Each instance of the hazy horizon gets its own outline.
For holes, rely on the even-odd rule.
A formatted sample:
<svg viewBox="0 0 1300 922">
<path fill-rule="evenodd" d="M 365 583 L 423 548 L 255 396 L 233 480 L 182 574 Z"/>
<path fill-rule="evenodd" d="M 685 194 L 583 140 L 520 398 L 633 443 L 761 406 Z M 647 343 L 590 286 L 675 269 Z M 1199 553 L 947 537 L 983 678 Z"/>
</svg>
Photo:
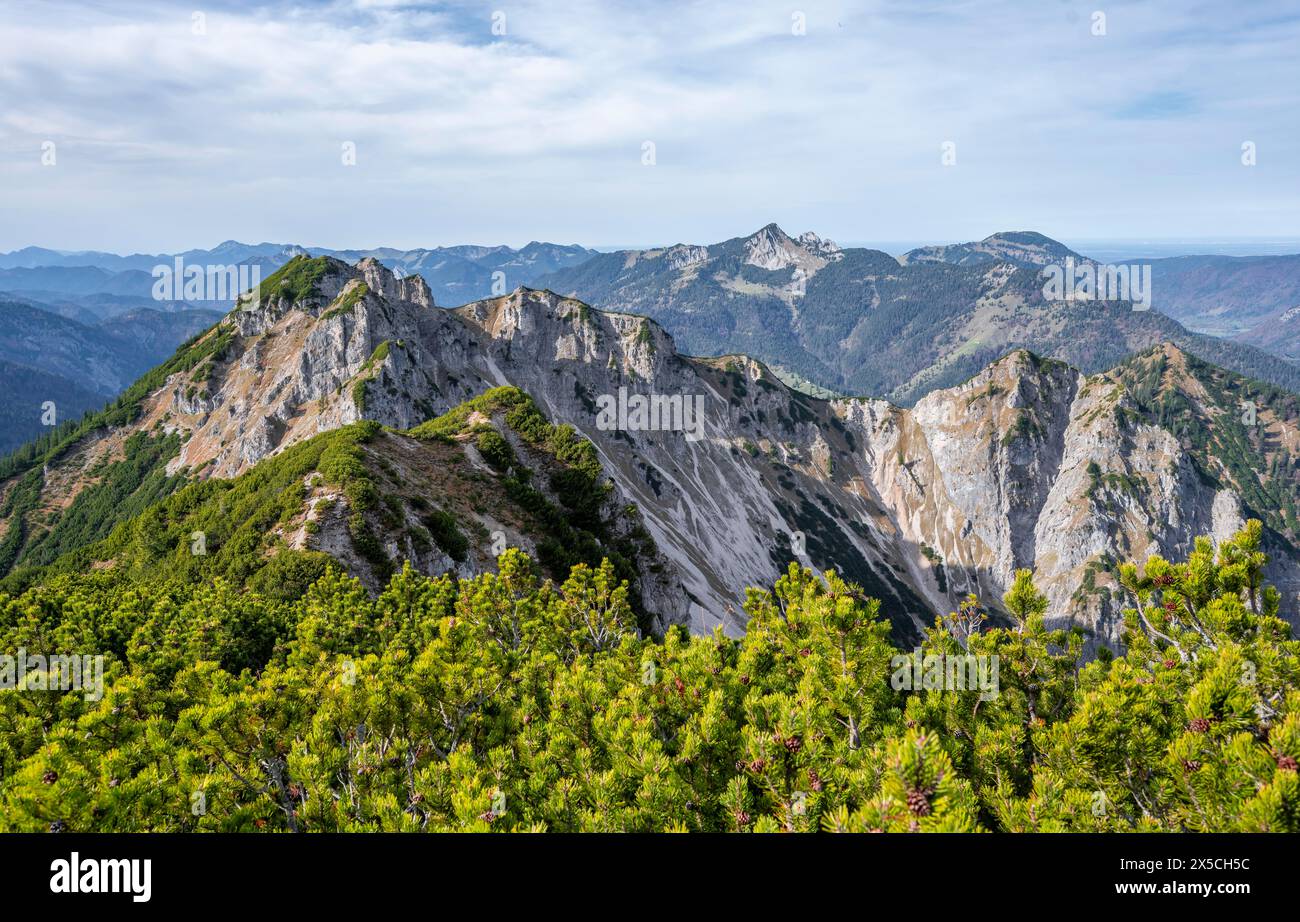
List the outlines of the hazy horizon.
<svg viewBox="0 0 1300 922">
<path fill-rule="evenodd" d="M 1135 239 L 1130 238 L 1062 239 L 1052 237 L 1076 252 L 1101 261 L 1144 258 L 1155 259 L 1183 256 L 1205 256 L 1214 255 L 1238 257 L 1286 255 L 1300 255 L 1300 238 L 1157 238 Z M 236 237 L 225 237 L 207 245 L 166 248 L 150 252 L 139 251 L 129 252 L 107 248 L 66 248 L 35 243 L 0 251 L 0 256 L 30 248 L 46 249 L 68 256 L 84 253 L 103 253 L 124 257 L 147 255 L 170 255 L 193 250 L 211 250 L 223 243 L 233 242 L 249 246 L 268 245 L 300 246 L 309 250 L 366 251 L 388 248 L 410 250 L 436 247 L 392 247 L 385 243 L 357 246 L 337 246 L 288 240 L 247 240 Z M 720 240 L 681 240 L 637 243 L 602 244 L 542 238 L 520 244 L 510 244 L 470 240 L 443 246 L 511 246 L 516 249 L 530 242 L 564 245 L 577 245 L 599 252 L 654 249 L 679 243 L 709 245 L 724 242 Z M 918 247 L 967 243 L 974 241 L 952 238 L 920 240 L 834 240 L 842 248 L 876 249 L 897 257 Z M 793 234 L 802 232 L 783 227 L 784 231 Z M 723 239 L 747 236 L 752 231 Z"/>
</svg>

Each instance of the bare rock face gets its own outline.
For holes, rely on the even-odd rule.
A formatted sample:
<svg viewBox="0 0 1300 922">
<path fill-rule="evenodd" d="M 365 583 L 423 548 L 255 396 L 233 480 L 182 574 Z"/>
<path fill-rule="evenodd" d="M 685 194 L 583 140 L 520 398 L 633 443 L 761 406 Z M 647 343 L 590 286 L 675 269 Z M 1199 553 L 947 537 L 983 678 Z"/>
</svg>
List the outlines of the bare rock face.
<svg viewBox="0 0 1300 922">
<path fill-rule="evenodd" d="M 840 573 L 880 600 L 903 643 L 971 592 L 996 609 L 1017 568 L 1032 567 L 1050 600 L 1053 625 L 1081 624 L 1095 645 L 1120 643 L 1120 602 L 1112 570 L 1118 560 L 1185 554 L 1197 535 L 1229 536 L 1246 515 L 1230 478 L 1208 479 L 1204 461 L 1167 428 L 1144 421 L 1124 385 L 1114 374 L 1085 377 L 1062 363 L 1013 352 L 958 387 L 932 393 L 910 410 L 867 399 L 818 400 L 787 388 L 764 365 L 742 356 L 699 359 L 678 355 L 670 335 L 646 317 L 595 310 L 574 299 L 528 288 L 452 310 L 437 308 L 419 277 L 399 278 L 371 259 L 354 266 L 328 259 L 313 261 L 310 291 L 266 295 L 258 305 L 238 308 L 216 333 L 230 339 L 206 374 L 200 397 L 191 372 L 176 373 L 146 404 L 141 429 L 159 425 L 186 437 L 173 469 L 232 477 L 294 442 L 362 418 L 405 430 L 497 385 L 513 385 L 528 393 L 553 423 L 567 423 L 594 443 L 619 505 L 636 504 L 664 565 L 642 581 L 643 602 L 662 622 L 738 634 L 746 621 L 737 604 L 747 586 L 772 583 L 792 560 Z M 822 241 L 792 241 L 777 231 L 753 240 L 750 255 L 762 263 L 822 261 L 830 251 Z M 1273 551 L 1275 580 L 1300 586 L 1300 565 L 1292 548 L 1279 545 Z M 491 560 L 478 548 L 469 561 Z M 1176 349 L 1165 359 L 1177 371 Z"/>
<path fill-rule="evenodd" d="M 669 248 L 663 256 L 668 267 L 675 270 L 682 269 L 705 262 L 710 258 L 708 248 L 703 246 L 680 245 Z"/>
<path fill-rule="evenodd" d="M 1245 523 L 1241 499 L 1234 489 L 1210 482 L 1199 460 L 1168 429 L 1142 422 L 1122 383 L 1107 374 L 1085 378 L 1063 364 L 1019 352 L 1006 357 L 960 387 L 930 394 L 911 411 L 852 408 L 849 417 L 860 422 L 876 460 L 876 486 L 906 535 L 931 547 L 951 585 L 993 601 L 1007 590 L 1017 568 L 1030 568 L 1050 601 L 1049 626 L 1083 625 L 1090 633 L 1090 644 L 1118 647 L 1123 628 L 1114 565 L 1121 560 L 1142 561 L 1154 554 L 1177 559 L 1189 554 L 1197 535 L 1226 540 Z M 1271 579 L 1282 588 L 1295 586 L 1300 567 L 1293 548 L 1279 541 L 1272 546 Z M 1295 620 L 1294 593 L 1284 593 L 1283 614 Z M 1183 356 L 1167 347 L 1175 364 Z"/>
<path fill-rule="evenodd" d="M 746 263 L 766 270 L 780 270 L 801 267 L 809 276 L 824 266 L 828 260 L 841 258 L 842 254 L 832 242 L 822 240 L 811 232 L 803 234 L 797 240 L 789 237 L 774 223 L 763 228 L 744 241 Z"/>
<path fill-rule="evenodd" d="M 836 261 L 843 258 L 843 253 L 841 249 L 834 241 L 822 238 L 812 231 L 807 231 L 795 238 L 796 242 L 810 252 L 832 261 Z"/>
</svg>

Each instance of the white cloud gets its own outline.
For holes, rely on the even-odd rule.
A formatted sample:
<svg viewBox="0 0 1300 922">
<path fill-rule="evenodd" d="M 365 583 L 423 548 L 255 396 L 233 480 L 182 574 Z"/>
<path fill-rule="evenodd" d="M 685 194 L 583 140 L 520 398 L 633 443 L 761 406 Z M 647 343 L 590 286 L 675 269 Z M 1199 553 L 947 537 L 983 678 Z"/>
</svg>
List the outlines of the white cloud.
<svg viewBox="0 0 1300 922">
<path fill-rule="evenodd" d="M 1104 38 L 1089 34 L 1090 11 L 1071 3 L 764 3 L 727 10 L 723 4 L 505 3 L 507 36 L 491 35 L 492 5 L 357 1 L 268 6 L 208 5 L 205 36 L 191 34 L 191 6 L 54 2 L 0 12 L 0 205 L 5 215 L 0 245 L 172 249 L 234 237 L 339 245 L 564 240 L 594 244 L 719 239 L 774 220 L 844 239 L 957 238 L 1027 227 L 1066 237 L 1296 234 L 1300 68 L 1293 55 L 1300 22 L 1263 3 L 1242 11 L 1166 2 L 1113 6 Z M 1247 138 L 1260 144 L 1259 166 L 1243 169 L 1236 153 Z M 958 166 L 940 167 L 939 144 L 957 142 Z M 40 166 L 43 140 L 58 143 L 58 166 Z M 807 35 L 791 35 L 791 8 L 806 12 Z M 640 165 L 643 140 L 657 143 L 657 166 Z M 339 161 L 342 141 L 358 144 L 357 167 Z"/>
</svg>

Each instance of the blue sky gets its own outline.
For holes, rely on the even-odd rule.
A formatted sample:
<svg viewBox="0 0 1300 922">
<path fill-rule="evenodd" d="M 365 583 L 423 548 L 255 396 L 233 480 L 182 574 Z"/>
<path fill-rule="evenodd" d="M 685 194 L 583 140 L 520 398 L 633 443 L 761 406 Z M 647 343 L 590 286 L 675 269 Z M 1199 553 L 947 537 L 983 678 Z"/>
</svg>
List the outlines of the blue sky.
<svg viewBox="0 0 1300 922">
<path fill-rule="evenodd" d="M 514 2 L 432 4 L 363 0 L 314 3 L 0 2 L 0 250 L 28 245 L 152 252 L 213 245 L 226 238 L 344 247 L 552 241 L 602 245 L 714 242 L 773 222 L 844 241 L 976 239 L 998 230 L 1035 229 L 1061 239 L 1300 237 L 1300 8 L 1295 3 L 1074 0 L 726 3 Z M 356 144 L 356 166 L 343 165 L 343 143 Z M 1254 167 L 1240 162 L 1247 140 L 1257 147 Z M 955 143 L 956 164 L 941 164 L 944 142 Z M 1093 35 L 1096 10 L 1105 14 L 1105 35 Z M 655 164 L 643 164 L 644 142 L 654 142 Z M 504 13 L 505 35 L 493 34 L 494 13 Z M 41 163 L 46 143 L 53 142 L 54 165 Z"/>
</svg>

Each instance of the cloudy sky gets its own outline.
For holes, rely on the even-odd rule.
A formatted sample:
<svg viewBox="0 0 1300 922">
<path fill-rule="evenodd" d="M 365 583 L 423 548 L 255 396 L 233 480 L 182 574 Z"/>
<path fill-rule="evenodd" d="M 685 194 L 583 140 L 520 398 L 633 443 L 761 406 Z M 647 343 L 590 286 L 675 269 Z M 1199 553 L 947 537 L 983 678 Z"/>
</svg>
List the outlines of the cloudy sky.
<svg viewBox="0 0 1300 922">
<path fill-rule="evenodd" d="M 1300 237 L 1300 8 L 1292 1 L 1097 0 L 830 2 L 557 2 L 418 3 L 389 0 L 281 3 L 0 1 L 0 250 L 30 245 L 152 252 L 211 245 L 228 238 L 334 246 L 524 243 L 533 239 L 601 246 L 714 241 L 745 234 L 771 221 L 846 242 L 971 240 L 999 230 L 1034 229 L 1062 239 Z M 1244 143 L 1254 142 L 1256 165 L 1242 165 Z M 345 144 L 355 145 L 355 165 L 345 165 Z"/>
</svg>

